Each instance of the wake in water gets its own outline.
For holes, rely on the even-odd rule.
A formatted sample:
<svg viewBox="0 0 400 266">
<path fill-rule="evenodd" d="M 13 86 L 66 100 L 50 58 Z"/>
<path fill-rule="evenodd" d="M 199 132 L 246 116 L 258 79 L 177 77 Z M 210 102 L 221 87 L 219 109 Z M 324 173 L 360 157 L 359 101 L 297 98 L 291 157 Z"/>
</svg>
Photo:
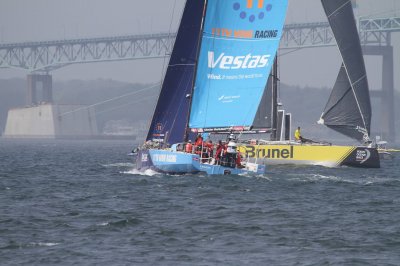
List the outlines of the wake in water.
<svg viewBox="0 0 400 266">
<path fill-rule="evenodd" d="M 124 162 L 126 163 L 115 163 L 102 165 L 102 166 L 107 168 L 116 167 L 133 167 L 136 165 L 132 163 L 128 163 Z"/>
<path fill-rule="evenodd" d="M 137 169 L 132 169 L 128 171 L 123 171 L 119 173 L 124 174 L 138 175 L 147 176 L 153 176 L 161 174 L 155 171 L 150 169 L 146 169 L 145 171 L 141 171 Z"/>
<path fill-rule="evenodd" d="M 47 242 L 42 242 L 34 243 L 36 242 L 33 242 L 29 243 L 29 246 L 41 246 L 50 247 L 54 246 L 59 245 L 59 243 Z"/>
</svg>

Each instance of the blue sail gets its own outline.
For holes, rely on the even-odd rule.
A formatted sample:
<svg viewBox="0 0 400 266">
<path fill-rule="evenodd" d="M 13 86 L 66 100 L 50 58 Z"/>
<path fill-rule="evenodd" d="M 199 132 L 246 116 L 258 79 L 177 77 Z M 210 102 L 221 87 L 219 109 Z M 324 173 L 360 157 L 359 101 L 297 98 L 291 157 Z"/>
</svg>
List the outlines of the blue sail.
<svg viewBox="0 0 400 266">
<path fill-rule="evenodd" d="M 239 130 L 251 127 L 253 121 L 272 67 L 275 55 L 279 45 L 287 8 L 287 0 L 209 0 L 207 4 L 195 81 L 189 123 L 190 129 L 209 131 L 216 131 L 231 128 Z"/>
<path fill-rule="evenodd" d="M 185 6 L 180 25 L 174 46 L 158 100 L 146 140 L 164 141 L 168 143 L 174 143 L 183 141 L 186 130 L 190 103 L 190 98 L 186 96 L 191 93 L 193 83 L 196 59 L 198 50 L 198 46 L 203 13 L 205 6 L 204 1 L 192 0 L 188 0 Z"/>
</svg>

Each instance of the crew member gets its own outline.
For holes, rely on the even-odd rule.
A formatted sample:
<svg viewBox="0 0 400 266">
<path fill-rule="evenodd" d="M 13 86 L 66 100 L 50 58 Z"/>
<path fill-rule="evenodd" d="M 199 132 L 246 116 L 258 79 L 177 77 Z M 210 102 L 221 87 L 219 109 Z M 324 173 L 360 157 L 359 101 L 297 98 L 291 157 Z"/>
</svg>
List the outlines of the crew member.
<svg viewBox="0 0 400 266">
<path fill-rule="evenodd" d="M 196 138 L 195 143 L 196 154 L 199 154 L 200 155 L 202 151 L 203 139 L 201 135 L 202 134 L 198 134 Z"/>
<path fill-rule="evenodd" d="M 210 158 L 214 157 L 213 156 L 214 144 L 213 146 L 212 140 L 210 140 L 206 142 L 207 151 L 209 159 Z"/>
<path fill-rule="evenodd" d="M 221 140 L 219 140 L 218 145 L 217 143 L 215 158 L 216 164 L 220 164 L 220 160 L 221 158 L 224 154 L 225 147 Z"/>
<path fill-rule="evenodd" d="M 228 144 L 230 141 L 234 141 L 235 139 L 235 138 L 234 134 L 230 134 L 227 139 Z"/>
<path fill-rule="evenodd" d="M 223 158 L 221 165 L 229 167 L 235 168 L 237 164 L 237 145 L 234 141 L 230 141 L 227 145 L 226 155 L 225 158 Z"/>
<path fill-rule="evenodd" d="M 301 142 L 303 142 L 303 137 L 301 135 L 300 127 L 298 127 L 295 132 L 294 136 L 296 141 Z"/>
<path fill-rule="evenodd" d="M 191 142 L 191 140 L 189 140 L 185 147 L 185 152 L 188 153 L 192 153 L 193 146 Z"/>
<path fill-rule="evenodd" d="M 212 147 L 212 141 L 209 139 L 207 139 L 207 140 L 203 142 L 202 147 L 202 155 L 201 153 L 202 161 L 203 163 L 208 162 L 209 162 L 210 154 L 210 147 Z"/>
<path fill-rule="evenodd" d="M 236 156 L 237 156 L 236 159 L 236 167 L 239 168 L 244 168 L 244 167 L 241 163 L 241 154 L 239 151 Z"/>
</svg>

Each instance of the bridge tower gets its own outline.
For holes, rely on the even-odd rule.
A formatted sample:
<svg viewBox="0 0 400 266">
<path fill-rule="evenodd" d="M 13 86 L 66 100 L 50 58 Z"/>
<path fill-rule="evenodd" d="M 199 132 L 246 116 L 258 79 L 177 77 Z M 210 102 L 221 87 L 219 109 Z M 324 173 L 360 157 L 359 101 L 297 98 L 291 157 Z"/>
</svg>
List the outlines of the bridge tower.
<svg viewBox="0 0 400 266">
<path fill-rule="evenodd" d="M 371 97 L 375 97 L 380 98 L 380 128 L 383 139 L 392 142 L 396 141 L 395 123 L 394 88 L 394 56 L 393 47 L 391 41 L 391 35 L 395 32 L 399 32 L 400 28 L 400 17 L 394 17 L 392 18 L 370 19 L 364 19 L 359 21 L 360 39 L 363 46 L 364 55 L 381 56 L 382 58 L 382 86 L 380 91 L 371 91 Z"/>
<path fill-rule="evenodd" d="M 27 100 L 26 104 L 29 106 L 32 105 L 36 105 L 43 102 L 46 103 L 52 103 L 53 101 L 52 90 L 52 76 L 48 74 L 44 74 L 34 73 L 35 74 L 31 74 L 27 75 Z M 38 86 L 37 88 L 38 83 L 42 84 L 41 96 L 38 92 Z"/>
<path fill-rule="evenodd" d="M 363 51 L 364 55 L 375 56 L 382 56 L 382 86 L 381 90 L 375 90 L 371 91 L 371 97 L 380 98 L 381 103 L 380 106 L 380 116 L 379 120 L 382 138 L 390 142 L 395 142 L 395 126 L 394 122 L 395 120 L 394 97 L 394 76 L 393 53 L 393 47 L 388 42 L 388 45 L 382 46 L 373 46 L 371 45 L 363 47 Z"/>
</svg>

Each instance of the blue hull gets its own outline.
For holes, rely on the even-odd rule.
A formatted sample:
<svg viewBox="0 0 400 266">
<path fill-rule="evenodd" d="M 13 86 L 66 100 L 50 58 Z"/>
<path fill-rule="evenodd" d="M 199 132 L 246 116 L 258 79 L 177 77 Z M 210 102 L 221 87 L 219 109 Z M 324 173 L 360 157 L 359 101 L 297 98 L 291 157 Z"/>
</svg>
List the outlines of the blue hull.
<svg viewBox="0 0 400 266">
<path fill-rule="evenodd" d="M 204 163 L 200 163 L 200 155 L 181 152 L 177 152 L 166 150 L 150 149 L 148 150 L 142 150 L 138 152 L 137 161 L 137 169 L 142 170 L 151 169 L 157 172 L 172 174 L 193 174 L 202 172 L 211 175 L 246 174 L 265 174 L 266 169 L 264 165 L 251 164 L 246 168 L 234 168 L 208 164 Z"/>
<path fill-rule="evenodd" d="M 138 152 L 137 163 L 137 169 L 142 170 L 151 169 L 158 172 L 171 174 L 175 174 L 198 173 L 200 168 L 195 166 L 199 164 L 199 156 L 196 154 L 192 154 L 181 152 L 174 152 L 166 150 L 150 149 L 148 150 L 141 150 Z"/>
</svg>

